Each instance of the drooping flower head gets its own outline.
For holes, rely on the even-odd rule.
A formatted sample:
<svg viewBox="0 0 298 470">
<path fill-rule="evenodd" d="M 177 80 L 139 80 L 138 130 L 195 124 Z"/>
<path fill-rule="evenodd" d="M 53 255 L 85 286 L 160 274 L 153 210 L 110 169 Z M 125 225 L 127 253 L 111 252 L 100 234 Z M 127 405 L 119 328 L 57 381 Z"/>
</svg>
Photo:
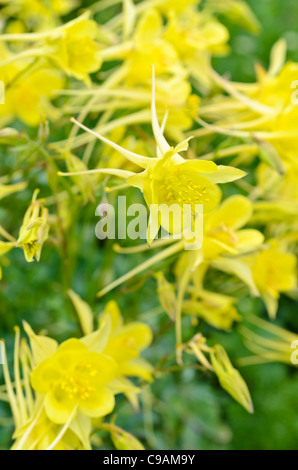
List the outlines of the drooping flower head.
<svg viewBox="0 0 298 470">
<path fill-rule="evenodd" d="M 16 245 L 23 248 L 24 254 L 27 262 L 32 262 L 34 258 L 38 261 L 40 260 L 41 252 L 43 245 L 47 239 L 49 230 L 48 217 L 48 210 L 43 206 L 42 201 L 37 199 L 37 197 L 39 190 L 36 190 L 33 195 L 32 202 L 26 212 L 24 218 L 23 223 L 20 229 L 19 236 Z"/>
</svg>

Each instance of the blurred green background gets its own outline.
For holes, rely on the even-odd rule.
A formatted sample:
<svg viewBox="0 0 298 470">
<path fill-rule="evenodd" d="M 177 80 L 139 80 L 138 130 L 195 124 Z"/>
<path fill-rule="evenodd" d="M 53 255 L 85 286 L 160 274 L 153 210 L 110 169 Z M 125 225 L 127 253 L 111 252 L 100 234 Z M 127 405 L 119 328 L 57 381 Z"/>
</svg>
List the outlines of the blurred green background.
<svg viewBox="0 0 298 470">
<path fill-rule="evenodd" d="M 101 312 L 106 302 L 112 298 L 118 301 L 125 319 L 143 319 L 153 327 L 155 339 L 146 356 L 160 370 L 153 386 L 145 386 L 141 399 L 142 413 L 134 414 L 125 399 L 120 397 L 117 406 L 117 424 L 136 435 L 149 449 L 297 449 L 298 425 L 298 374 L 296 369 L 284 365 L 274 364 L 244 367 L 240 370 L 250 389 L 255 409 L 255 415 L 249 415 L 220 388 L 214 376 L 187 367 L 182 371 L 168 370 L 174 363 L 174 328 L 167 316 L 160 313 L 155 281 L 150 271 L 145 277 L 137 278 L 98 302 L 94 296 L 100 287 L 145 259 L 146 255 L 125 256 L 113 254 L 111 242 L 102 243 L 95 239 L 94 231 L 97 219 L 94 215 L 97 203 L 84 206 L 80 211 L 73 211 L 71 228 L 67 236 L 68 242 L 69 276 L 65 275 L 65 261 L 61 261 L 51 244 L 45 244 L 40 263 L 27 264 L 20 249 L 13 251 L 9 257 L 10 265 L 3 267 L 4 275 L 0 285 L 0 337 L 6 338 L 11 359 L 13 344 L 13 326 L 27 320 L 36 331 L 45 329 L 60 341 L 71 335 L 78 336 L 79 331 L 72 307 L 65 291 L 70 286 L 92 305 L 96 316 Z M 253 81 L 254 77 L 254 62 L 258 60 L 267 67 L 271 46 L 281 37 L 287 38 L 289 59 L 298 61 L 298 34 L 297 30 L 298 0 L 269 0 L 255 1 L 249 0 L 250 5 L 262 24 L 262 32 L 257 38 L 230 24 L 232 53 L 230 57 L 215 60 L 214 64 L 219 73 L 230 72 L 233 79 Z M 0 152 L 0 174 L 4 175 L 21 166 L 25 179 L 30 178 L 30 187 L 40 187 L 42 196 L 47 196 L 47 182 L 43 173 L 30 171 L 30 156 L 2 148 Z M 0 210 L 0 222 L 10 233 L 16 233 L 31 195 L 30 191 L 26 191 L 2 200 Z M 238 332 L 224 333 L 202 324 L 202 333 L 214 344 L 221 341 L 236 365 L 239 358 L 249 354 L 243 347 Z M 297 304 L 282 297 L 277 323 L 293 331 L 298 331 Z M 245 298 L 237 305 L 243 316 L 252 312 L 266 317 L 262 301 Z M 0 427 L 0 449 L 7 449 L 11 444 L 12 425 Z M 10 411 L 5 404 L 0 404 L 0 425 L 9 424 Z M 184 324 L 184 338 L 191 337 L 194 331 L 187 318 Z M 102 448 L 112 448 L 111 441 L 103 434 Z M 169 279 L 171 275 L 168 262 L 161 266 Z M 99 187 L 98 202 L 102 195 Z"/>
</svg>

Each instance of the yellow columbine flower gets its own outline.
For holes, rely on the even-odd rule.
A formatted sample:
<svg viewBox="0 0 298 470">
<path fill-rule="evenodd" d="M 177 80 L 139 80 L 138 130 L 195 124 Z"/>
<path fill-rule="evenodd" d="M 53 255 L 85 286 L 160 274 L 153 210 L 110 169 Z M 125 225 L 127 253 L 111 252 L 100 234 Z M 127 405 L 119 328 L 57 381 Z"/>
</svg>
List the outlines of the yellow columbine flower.
<svg viewBox="0 0 298 470">
<path fill-rule="evenodd" d="M 166 28 L 164 37 L 174 46 L 180 57 L 186 65 L 190 64 L 189 60 L 195 58 L 199 61 L 200 57 L 197 53 L 207 52 L 212 53 L 224 53 L 228 51 L 227 43 L 229 39 L 229 33 L 226 27 L 210 16 L 200 13 L 194 9 L 188 9 L 182 15 L 178 16 L 172 11 L 169 17 L 169 22 Z M 195 71 L 191 70 L 191 73 Z"/>
<path fill-rule="evenodd" d="M 209 14 L 202 12 L 198 12 L 195 6 L 192 8 L 187 8 L 182 12 L 178 14 L 169 9 L 168 21 L 164 31 L 164 39 L 173 46 L 184 67 L 195 82 L 198 88 L 205 93 L 212 87 L 212 81 L 210 75 L 211 59 L 212 55 L 221 55 L 226 54 L 229 50 L 227 43 L 229 39 L 229 32 L 227 28 Z"/>
<path fill-rule="evenodd" d="M 125 79 L 128 85 L 135 85 L 140 83 L 145 83 L 150 80 L 151 72 L 151 63 L 155 66 L 157 76 L 166 75 L 177 72 L 183 76 L 183 71 L 180 64 L 175 48 L 168 42 L 163 39 L 163 20 L 161 15 L 157 10 L 151 9 L 147 9 L 139 20 L 135 33 L 129 48 L 128 52 L 124 52 L 123 57 L 127 71 Z"/>
<path fill-rule="evenodd" d="M 193 267 L 193 254 L 189 252 L 183 253 L 177 263 L 175 270 L 178 281 L 179 282 L 184 273 L 189 272 L 191 281 L 195 283 L 196 289 L 202 288 L 203 280 L 209 266 L 236 276 L 248 285 L 253 295 L 259 295 L 258 290 L 254 282 L 248 261 L 239 256 L 248 253 L 256 251 L 261 246 L 264 241 L 264 237 L 262 233 L 254 229 L 242 228 L 250 221 L 253 211 L 253 205 L 249 199 L 240 195 L 236 195 L 228 198 L 217 208 L 204 216 L 204 226 L 203 243 L 200 263 L 194 271 Z"/>
<path fill-rule="evenodd" d="M 61 344 L 52 355 L 43 361 L 32 371 L 31 382 L 33 389 L 40 394 L 44 395 L 44 405 L 46 413 L 50 420 L 58 424 L 65 423 L 78 412 L 89 417 L 101 417 L 111 412 L 115 406 L 114 396 L 107 386 L 117 375 L 117 364 L 113 359 L 91 349 L 83 342 L 77 339 L 70 339 Z"/>
<path fill-rule="evenodd" d="M 53 118 L 58 112 L 54 111 L 49 101 L 54 97 L 53 91 L 62 88 L 64 84 L 64 80 L 60 72 L 54 69 L 40 68 L 27 76 L 26 79 L 17 80 L 14 85 L 12 77 L 12 85 L 8 83 L 6 91 L 6 99 L 5 104 L 0 106 L 0 119 L 6 122 L 18 118 L 30 126 L 34 127 L 38 125 L 47 118 Z"/>
<path fill-rule="evenodd" d="M 45 411 L 43 396 L 35 393 L 31 386 L 30 379 L 32 372 L 36 365 L 44 360 L 46 356 L 52 354 L 57 345 L 55 341 L 50 338 L 35 335 L 27 323 L 25 327 L 30 339 L 31 349 L 25 339 L 20 340 L 20 329 L 15 326 L 14 365 L 14 382 L 12 382 L 6 355 L 5 345 L 0 341 L 0 346 L 3 359 L 3 367 L 5 383 L 5 392 L 1 394 L 1 398 L 8 402 L 11 408 L 15 429 L 13 436 L 14 442 L 11 450 L 62 450 L 91 449 L 89 438 L 91 431 L 91 419 L 80 415 L 62 427 L 50 420 Z"/>
<path fill-rule="evenodd" d="M 48 40 L 49 46 L 56 49 L 52 56 L 66 73 L 86 82 L 89 83 L 89 74 L 97 71 L 101 68 L 102 60 L 99 52 L 99 48 L 94 39 L 95 39 L 97 32 L 97 23 L 86 18 L 82 18 L 81 20 L 67 26 L 62 30 L 63 34 L 61 38 Z"/>
<path fill-rule="evenodd" d="M 52 66 L 53 61 L 67 74 L 85 82 L 91 84 L 89 74 L 97 71 L 101 67 L 102 59 L 99 50 L 99 46 L 96 42 L 96 38 L 98 31 L 98 26 L 96 22 L 89 19 L 89 14 L 88 12 L 75 19 L 61 26 L 45 31 L 35 33 L 13 34 L 8 34 L 1 38 L 4 41 L 25 42 L 29 41 L 37 46 L 36 47 L 28 48 L 16 54 L 7 54 L 7 52 L 0 50 L 4 55 L 4 59 L 0 65 L 6 67 L 12 63 L 25 63 L 25 67 L 29 65 L 34 65 L 33 60 L 41 56 L 49 60 Z M 55 89 L 64 88 L 61 86 Z M 42 82 L 40 85 L 45 86 Z"/>
<path fill-rule="evenodd" d="M 48 217 L 48 210 L 42 206 L 42 200 L 38 200 L 37 197 L 39 190 L 36 190 L 33 195 L 32 202 L 26 212 L 23 221 L 19 234 L 19 237 L 15 245 L 23 248 L 24 254 L 27 262 L 32 262 L 35 258 L 38 262 L 40 259 L 42 247 L 47 238 L 49 230 Z"/>
<path fill-rule="evenodd" d="M 151 381 L 152 367 L 139 357 L 141 350 L 151 342 L 152 332 L 146 325 L 139 323 L 123 324 L 117 305 L 112 302 L 108 305 L 98 329 L 93 331 L 93 315 L 89 306 L 72 291 L 68 292 L 78 313 L 85 336 L 80 339 L 70 339 L 59 345 L 54 339 L 40 335 L 36 335 L 28 324 L 24 322 L 24 328 L 29 338 L 30 348 L 25 339 L 20 340 L 20 330 L 16 327 L 14 362 L 14 384 L 11 380 L 4 346 L 0 340 L 0 346 L 4 364 L 5 392 L 0 394 L 0 399 L 10 402 L 15 428 L 13 449 L 49 450 L 56 449 L 91 449 L 90 438 L 92 429 L 98 427 L 113 432 L 125 432 L 116 426 L 103 423 L 101 418 L 113 410 L 115 402 L 114 395 L 118 393 L 125 393 L 133 405 L 137 405 L 136 394 L 140 391 L 125 376 L 139 376 Z"/>
<path fill-rule="evenodd" d="M 130 376 L 140 377 L 148 381 L 152 381 L 152 376 L 153 368 L 147 361 L 140 357 L 141 352 L 151 344 L 152 340 L 152 331 L 146 324 L 139 322 L 131 322 L 125 325 L 118 306 L 115 301 L 110 301 L 106 306 L 100 321 L 98 329 L 94 331 L 93 326 L 93 315 L 90 306 L 84 301 L 74 292 L 70 290 L 68 293 L 73 303 L 79 317 L 83 332 L 94 336 L 95 340 L 101 340 L 102 353 L 114 359 L 118 365 L 117 374 L 117 379 L 112 385 L 117 388 L 121 383 L 126 389 L 129 385 L 129 381 L 123 378 Z M 134 391 L 133 385 L 131 384 L 131 390 Z"/>
<path fill-rule="evenodd" d="M 256 255 L 253 261 L 252 268 L 253 277 L 265 303 L 270 318 L 275 318 L 277 312 L 280 293 L 290 291 L 296 288 L 297 284 L 297 260 L 295 255 L 284 250 L 277 240 L 270 240 L 268 243 L 268 247 L 266 247 Z"/>
<path fill-rule="evenodd" d="M 251 219 L 253 211 L 253 205 L 249 199 L 240 195 L 236 195 L 228 198 L 215 210 L 206 216 L 204 220 L 204 237 L 203 242 L 204 258 L 208 260 L 216 259 L 220 255 L 224 253 L 238 254 L 248 252 L 254 250 L 262 244 L 264 240 L 264 236 L 258 231 L 254 229 L 242 229 Z"/>
<path fill-rule="evenodd" d="M 157 157 L 152 159 L 126 150 L 97 133 L 89 129 L 73 119 L 78 126 L 97 137 L 112 147 L 128 159 L 144 169 L 142 173 L 135 173 L 123 170 L 113 169 L 101 169 L 89 170 L 90 173 L 100 173 L 118 176 L 126 179 L 126 183 L 141 190 L 148 205 L 155 204 L 159 206 L 161 215 L 159 225 L 152 227 L 150 217 L 148 231 L 148 244 L 152 242 L 161 226 L 171 233 L 176 233 L 175 220 L 169 225 L 164 205 L 169 206 L 176 203 L 183 209 L 183 204 L 191 204 L 193 209 L 194 204 L 202 204 L 205 212 L 209 212 L 217 206 L 221 198 L 221 192 L 216 183 L 225 183 L 239 179 L 245 175 L 244 171 L 228 166 L 217 166 L 214 162 L 199 160 L 185 160 L 179 153 L 188 149 L 188 141 L 184 141 L 173 148 L 167 142 L 159 125 L 155 105 L 155 77 L 153 68 L 152 87 L 152 124 L 154 135 L 157 145 Z M 62 175 L 75 175 L 84 174 L 89 172 L 60 173 Z"/>
</svg>

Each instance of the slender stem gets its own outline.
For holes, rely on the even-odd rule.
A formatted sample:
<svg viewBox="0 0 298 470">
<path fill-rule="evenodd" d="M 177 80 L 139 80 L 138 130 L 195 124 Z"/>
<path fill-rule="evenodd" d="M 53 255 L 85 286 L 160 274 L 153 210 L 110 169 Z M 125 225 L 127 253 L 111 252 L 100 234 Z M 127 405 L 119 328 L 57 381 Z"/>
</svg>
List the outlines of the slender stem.
<svg viewBox="0 0 298 470">
<path fill-rule="evenodd" d="M 14 359 L 14 374 L 16 385 L 16 394 L 19 407 L 20 411 L 20 415 L 21 425 L 24 425 L 28 418 L 25 400 L 24 397 L 21 382 L 19 363 L 19 353 L 20 333 L 20 329 L 17 327 L 15 327 L 15 336 Z"/>
<path fill-rule="evenodd" d="M 12 236 L 1 226 L 0 227 L 0 235 L 1 235 L 9 241 L 12 242 L 16 242 L 16 239 Z"/>
<path fill-rule="evenodd" d="M 42 412 L 43 408 L 44 405 L 42 404 L 35 418 L 31 423 L 22 437 L 20 441 L 15 450 L 23 450 L 23 446 L 24 446 L 31 433 L 35 427 L 36 423 L 37 423 L 40 416 Z"/>
<path fill-rule="evenodd" d="M 108 89 L 118 84 L 122 80 L 125 75 L 126 71 L 125 67 L 121 67 L 123 68 L 118 69 L 114 72 L 100 89 L 100 92 L 104 94 L 102 95 L 107 97 L 109 92 L 114 92 Z M 81 110 L 78 119 L 82 123 L 92 108 L 93 104 L 97 103 L 98 95 L 93 95 L 91 99 Z M 72 142 L 76 135 L 78 131 L 78 126 L 74 125 L 71 132 L 70 137 L 70 142 Z"/>
<path fill-rule="evenodd" d="M 76 405 L 73 410 L 68 420 L 62 428 L 59 433 L 55 439 L 46 450 L 53 450 L 59 443 L 68 429 L 71 423 L 74 418 L 78 408 L 78 406 Z"/>
<path fill-rule="evenodd" d="M 127 41 L 129 42 L 122 43 L 118 45 L 112 46 L 108 48 L 101 50 L 100 53 L 101 56 L 104 61 L 109 61 L 121 58 L 122 55 L 132 50 L 133 45 L 132 41 Z"/>
<path fill-rule="evenodd" d="M 100 132 L 102 134 L 106 134 L 119 127 L 137 124 L 150 122 L 151 118 L 151 114 L 149 110 L 143 110 L 111 121 L 106 124 L 95 129 L 96 132 Z M 92 135 L 88 135 L 84 134 L 79 136 L 75 138 L 71 146 L 72 149 L 74 149 L 87 144 L 95 140 L 96 136 Z M 61 150 L 61 146 L 66 146 L 68 149 L 68 138 L 67 140 L 51 143 L 50 146 L 52 148 Z"/>
<path fill-rule="evenodd" d="M 95 14 L 108 8 L 116 5 L 122 3 L 122 0 L 98 0 L 100 1 L 96 2 L 88 8 Z"/>
<path fill-rule="evenodd" d="M 170 247 L 155 255 L 129 272 L 119 278 L 98 292 L 97 297 L 101 297 L 112 290 L 125 282 L 161 261 L 181 251 L 184 247 L 184 241 L 181 241 L 174 245 Z"/>
<path fill-rule="evenodd" d="M 199 157 L 200 159 L 205 160 L 211 160 L 219 158 L 223 158 L 229 156 L 244 152 L 250 152 L 254 153 L 258 151 L 258 146 L 254 144 L 242 144 L 244 145 L 240 145 L 227 148 L 212 152 Z"/>
<path fill-rule="evenodd" d="M 74 172 L 62 172 L 60 171 L 56 173 L 60 176 L 73 176 L 89 174 L 106 174 L 110 175 L 117 176 L 124 179 L 135 175 L 135 173 L 126 170 L 108 169 L 93 169 L 91 170 L 82 171 Z"/>
<path fill-rule="evenodd" d="M 47 53 L 49 53 L 53 52 L 53 48 L 41 48 L 37 49 L 30 49 L 22 52 L 18 54 L 13 55 L 6 59 L 0 62 L 0 68 L 16 61 L 31 58 L 35 58 L 47 55 Z"/>
<path fill-rule="evenodd" d="M 15 85 L 19 80 L 23 78 L 23 79 L 36 68 L 37 68 L 39 62 L 39 58 L 37 58 L 26 67 L 22 70 L 13 78 L 11 82 L 9 82 L 6 86 L 6 90 L 7 90 Z"/>
<path fill-rule="evenodd" d="M 0 340 L 0 352 L 2 357 L 4 377 L 7 393 L 8 396 L 11 409 L 15 424 L 17 428 L 20 424 L 20 418 L 19 411 L 15 394 L 14 393 L 13 387 L 9 371 L 7 364 L 6 351 L 4 341 Z"/>
<path fill-rule="evenodd" d="M 182 342 L 182 307 L 185 294 L 191 273 L 190 269 L 186 269 L 181 278 L 179 282 L 177 301 L 176 307 L 175 318 L 176 342 L 176 353 L 177 363 L 181 365 L 182 363 L 182 348 L 181 350 Z"/>
<path fill-rule="evenodd" d="M 31 42 L 40 40 L 48 38 L 49 36 L 53 36 L 57 37 L 60 33 L 63 34 L 64 30 L 83 20 L 88 18 L 91 14 L 88 12 L 84 12 L 83 14 L 71 21 L 63 25 L 58 27 L 58 28 L 43 32 L 35 33 L 11 34 L 0 34 L 0 41 L 18 41 L 27 42 L 25 41 Z"/>
<path fill-rule="evenodd" d="M 113 247 L 114 251 L 118 253 L 125 254 L 129 254 L 142 252 L 159 247 L 172 243 L 176 241 L 175 239 L 165 239 L 161 240 L 158 240 L 152 243 L 151 247 L 147 244 L 144 244 L 133 247 L 122 247 L 118 244 L 114 244 Z"/>
</svg>

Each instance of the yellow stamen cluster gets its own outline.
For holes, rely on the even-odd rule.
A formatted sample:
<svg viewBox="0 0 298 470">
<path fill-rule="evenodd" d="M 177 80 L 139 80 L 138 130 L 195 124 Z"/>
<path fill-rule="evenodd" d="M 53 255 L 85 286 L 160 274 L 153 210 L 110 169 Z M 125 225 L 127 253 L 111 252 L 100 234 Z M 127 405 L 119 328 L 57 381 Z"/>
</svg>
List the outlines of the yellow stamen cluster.
<svg viewBox="0 0 298 470">
<path fill-rule="evenodd" d="M 85 400 L 89 398 L 96 390 L 94 387 L 90 386 L 89 378 L 96 376 L 99 372 L 91 366 L 91 365 L 87 363 L 79 366 L 72 372 L 65 375 L 64 379 L 61 383 L 61 389 L 68 394 L 69 398 L 72 399 Z"/>
<path fill-rule="evenodd" d="M 172 171 L 161 179 L 160 192 L 161 199 L 166 201 L 168 204 L 177 203 L 182 206 L 184 204 L 191 204 L 193 210 L 195 204 L 203 204 L 210 201 L 207 195 L 207 186 L 203 184 L 196 184 L 193 180 L 182 175 L 178 168 Z"/>
</svg>

